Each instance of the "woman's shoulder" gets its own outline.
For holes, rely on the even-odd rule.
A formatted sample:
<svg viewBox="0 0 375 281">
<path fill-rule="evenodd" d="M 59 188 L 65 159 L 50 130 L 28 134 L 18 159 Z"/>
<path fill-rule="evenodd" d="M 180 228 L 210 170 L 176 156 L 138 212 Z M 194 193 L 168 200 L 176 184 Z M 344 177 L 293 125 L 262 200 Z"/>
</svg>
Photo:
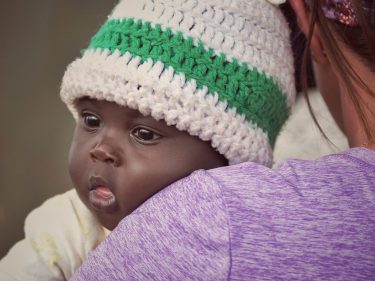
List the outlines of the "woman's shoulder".
<svg viewBox="0 0 375 281">
<path fill-rule="evenodd" d="M 150 212 L 156 209 L 166 210 L 182 208 L 189 206 L 196 209 L 200 208 L 210 213 L 215 209 L 225 208 L 226 212 L 232 208 L 237 209 L 245 208 L 259 204 L 260 207 L 270 203 L 284 205 L 294 202 L 300 204 L 311 204 L 312 209 L 320 205 L 313 202 L 323 198 L 319 203 L 336 202 L 342 205 L 347 203 L 350 198 L 366 201 L 368 196 L 375 194 L 375 152 L 362 148 L 356 148 L 344 152 L 328 155 L 315 160 L 303 160 L 291 159 L 284 161 L 277 169 L 271 169 L 255 163 L 250 162 L 208 170 L 199 170 L 194 172 L 189 176 L 174 183 L 151 198 L 133 213 Z"/>
<path fill-rule="evenodd" d="M 375 247 L 373 237 L 375 230 L 373 215 L 375 206 L 375 153 L 366 149 L 352 149 L 346 152 L 329 155 L 313 161 L 287 160 L 274 170 L 251 163 L 246 163 L 232 167 L 220 168 L 208 171 L 206 175 L 213 178 L 220 189 L 226 210 L 230 236 L 232 261 L 232 275 L 234 279 L 244 279 L 250 274 L 255 277 L 270 276 L 276 279 L 280 276 L 290 279 L 298 278 L 298 272 L 304 272 L 312 279 L 319 279 L 324 275 L 328 281 L 333 268 L 337 268 L 340 273 L 332 279 L 343 280 L 348 276 L 360 277 L 365 279 L 371 275 L 371 267 L 365 265 L 375 260 L 374 254 L 369 254 L 369 250 Z M 349 263 L 359 270 L 351 271 L 344 266 Z M 342 249 L 353 249 L 348 252 Z M 307 267 L 310 271 L 306 272 Z"/>
<path fill-rule="evenodd" d="M 256 208 L 260 210 L 271 210 L 270 204 L 276 208 L 280 208 L 281 212 L 295 208 L 296 212 L 300 208 L 310 208 L 311 210 L 324 209 L 327 205 L 332 204 L 344 209 L 353 204 L 363 204 L 368 207 L 370 203 L 375 212 L 375 205 L 370 196 L 375 196 L 375 152 L 362 148 L 358 148 L 339 153 L 328 155 L 315 160 L 296 160 L 292 159 L 284 161 L 278 168 L 272 169 L 253 163 L 243 163 L 235 166 L 223 167 L 207 171 L 202 171 L 190 176 L 198 182 L 207 177 L 211 178 L 216 183 L 209 186 L 213 189 L 218 188 L 229 213 L 235 213 L 239 210 L 251 212 Z"/>
<path fill-rule="evenodd" d="M 343 152 L 330 154 L 319 158 L 315 160 L 288 159 L 280 163 L 277 168 L 271 169 L 255 163 L 249 162 L 227 167 L 222 167 L 207 171 L 207 175 L 211 176 L 214 179 L 220 184 L 226 187 L 247 186 L 250 188 L 258 188 L 260 184 L 264 188 L 267 186 L 284 188 L 288 184 L 302 189 L 306 186 L 325 187 L 330 184 L 334 185 L 336 181 L 341 181 L 347 178 L 351 180 L 346 183 L 350 184 L 358 180 L 365 184 L 374 185 L 375 167 L 375 152 L 364 148 L 354 148 Z M 199 176 L 203 176 L 202 172 Z"/>
</svg>

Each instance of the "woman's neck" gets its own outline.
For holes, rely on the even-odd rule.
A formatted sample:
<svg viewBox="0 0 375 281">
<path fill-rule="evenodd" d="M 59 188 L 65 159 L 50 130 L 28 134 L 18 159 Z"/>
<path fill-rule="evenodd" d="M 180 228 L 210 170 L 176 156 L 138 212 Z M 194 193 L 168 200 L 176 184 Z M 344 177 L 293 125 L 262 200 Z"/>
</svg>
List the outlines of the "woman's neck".
<svg viewBox="0 0 375 281">
<path fill-rule="evenodd" d="M 357 98 L 358 102 L 367 121 L 369 131 L 372 137 L 367 136 L 363 123 L 360 116 L 357 112 L 343 81 L 340 82 L 341 94 L 341 105 L 343 121 L 345 133 L 348 138 L 349 144 L 352 147 L 366 146 L 371 149 L 374 149 L 375 125 L 375 96 L 370 94 L 368 90 L 366 89 L 356 81 L 351 81 L 353 86 L 353 91 Z M 346 57 L 351 66 L 366 85 L 375 94 L 375 73 L 365 66 L 359 58 L 350 52 L 345 52 Z"/>
</svg>

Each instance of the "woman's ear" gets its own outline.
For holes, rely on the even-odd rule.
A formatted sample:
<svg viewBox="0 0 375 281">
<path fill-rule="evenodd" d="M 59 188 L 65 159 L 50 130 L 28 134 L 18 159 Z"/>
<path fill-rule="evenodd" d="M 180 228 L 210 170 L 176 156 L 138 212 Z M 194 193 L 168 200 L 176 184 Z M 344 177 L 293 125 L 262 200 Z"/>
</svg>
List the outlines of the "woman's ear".
<svg viewBox="0 0 375 281">
<path fill-rule="evenodd" d="M 289 0 L 289 2 L 294 11 L 296 15 L 298 25 L 300 29 L 305 35 L 307 38 L 309 31 L 310 27 L 309 23 L 310 15 L 310 10 L 306 5 L 304 0 Z M 315 25 L 312 36 L 310 46 L 311 54 L 315 61 L 320 64 L 328 64 L 329 61 L 325 52 L 321 40 L 319 26 Z"/>
</svg>

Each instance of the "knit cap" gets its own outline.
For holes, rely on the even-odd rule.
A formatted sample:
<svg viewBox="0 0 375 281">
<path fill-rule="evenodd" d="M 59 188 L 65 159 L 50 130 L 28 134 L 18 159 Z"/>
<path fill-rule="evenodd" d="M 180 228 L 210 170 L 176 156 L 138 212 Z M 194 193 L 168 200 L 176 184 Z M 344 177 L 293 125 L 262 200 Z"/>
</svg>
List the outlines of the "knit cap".
<svg viewBox="0 0 375 281">
<path fill-rule="evenodd" d="M 226 157 L 230 164 L 252 161 L 268 166 L 272 166 L 272 149 L 279 131 L 289 115 L 295 96 L 293 58 L 289 38 L 288 24 L 276 3 L 281 1 L 273 0 L 122 0 L 116 6 L 107 20 L 93 37 L 83 55 L 68 66 L 62 82 L 61 96 L 76 119 L 78 115 L 73 101 L 82 97 L 86 97 L 113 102 L 139 111 L 144 115 L 150 115 L 157 120 L 161 120 L 205 141 L 210 141 L 213 148 Z"/>
</svg>

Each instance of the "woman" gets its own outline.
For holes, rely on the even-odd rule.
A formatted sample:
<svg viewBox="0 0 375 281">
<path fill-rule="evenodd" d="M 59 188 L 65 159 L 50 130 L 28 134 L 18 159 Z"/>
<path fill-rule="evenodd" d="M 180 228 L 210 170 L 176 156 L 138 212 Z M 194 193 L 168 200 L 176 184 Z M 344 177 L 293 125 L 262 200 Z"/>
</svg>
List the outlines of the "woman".
<svg viewBox="0 0 375 281">
<path fill-rule="evenodd" d="M 290 3 L 296 12 L 301 30 L 306 34 L 314 60 L 318 85 L 336 121 L 348 138 L 351 149 L 312 161 L 288 160 L 273 170 L 252 163 L 248 163 L 205 171 L 199 171 L 165 189 L 150 199 L 132 214 L 122 221 L 105 242 L 99 246 L 77 272 L 72 280 L 187 280 L 274 280 L 375 280 L 375 121 L 375 32 L 375 5 L 373 0 L 317 0 L 311 1 L 291 0 Z"/>
</svg>

